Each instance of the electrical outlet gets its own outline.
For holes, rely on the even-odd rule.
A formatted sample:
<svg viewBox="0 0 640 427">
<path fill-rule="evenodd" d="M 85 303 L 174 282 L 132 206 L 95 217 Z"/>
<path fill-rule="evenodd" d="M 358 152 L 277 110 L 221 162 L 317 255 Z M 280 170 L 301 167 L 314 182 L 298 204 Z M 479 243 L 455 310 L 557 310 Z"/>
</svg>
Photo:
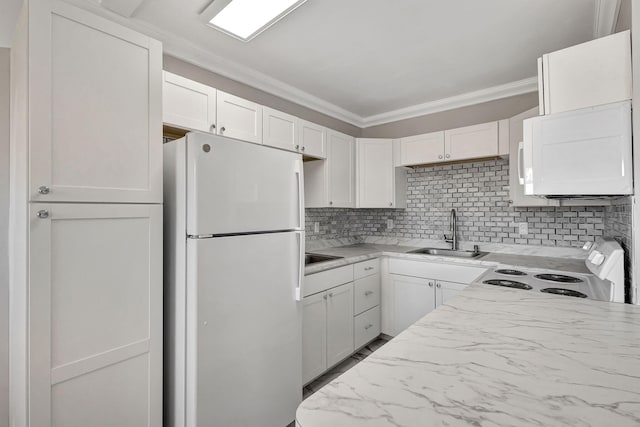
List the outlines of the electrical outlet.
<svg viewBox="0 0 640 427">
<path fill-rule="evenodd" d="M 320 231 L 320 227 L 319 222 L 314 222 L 314 232 L 317 233 Z"/>
<path fill-rule="evenodd" d="M 392 219 L 387 219 L 387 229 L 390 230 L 394 228 L 394 223 Z"/>
<path fill-rule="evenodd" d="M 518 231 L 519 235 L 527 235 L 528 233 L 528 223 L 524 222 L 520 222 L 522 223 L 518 223 Z"/>
</svg>

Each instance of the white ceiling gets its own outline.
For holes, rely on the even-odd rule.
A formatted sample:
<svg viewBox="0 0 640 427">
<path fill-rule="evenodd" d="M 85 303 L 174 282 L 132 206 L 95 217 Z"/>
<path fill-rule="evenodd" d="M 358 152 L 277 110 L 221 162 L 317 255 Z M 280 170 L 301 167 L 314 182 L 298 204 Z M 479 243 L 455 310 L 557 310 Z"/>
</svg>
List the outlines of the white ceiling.
<svg viewBox="0 0 640 427">
<path fill-rule="evenodd" d="M 597 19 L 614 19 L 601 11 L 608 5 L 618 0 L 403 0 L 309 0 L 281 21 L 250 42 L 244 43 L 206 26 L 198 18 L 200 12 L 210 4 L 211 0 L 143 0 L 131 18 L 123 18 L 99 6 L 99 0 L 69 0 L 162 40 L 166 52 L 219 73 L 363 127 L 378 123 L 535 90 L 536 58 L 542 54 L 592 39 L 597 33 Z"/>
</svg>

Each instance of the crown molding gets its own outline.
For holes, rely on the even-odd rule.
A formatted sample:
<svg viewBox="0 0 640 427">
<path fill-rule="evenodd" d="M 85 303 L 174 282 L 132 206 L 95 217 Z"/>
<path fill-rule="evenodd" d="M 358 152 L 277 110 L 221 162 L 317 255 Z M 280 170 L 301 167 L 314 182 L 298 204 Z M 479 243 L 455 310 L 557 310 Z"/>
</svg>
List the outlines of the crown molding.
<svg viewBox="0 0 640 427">
<path fill-rule="evenodd" d="M 594 38 L 598 38 L 612 34 L 614 32 L 620 10 L 621 0 L 596 0 L 595 4 L 594 25 Z"/>
<path fill-rule="evenodd" d="M 360 128 L 368 127 L 445 111 L 508 97 L 537 91 L 537 78 L 534 77 L 455 96 L 365 117 L 361 116 L 257 71 L 214 54 L 198 46 L 185 38 L 177 36 L 147 23 L 134 18 L 127 18 L 106 9 L 99 4 L 99 0 L 67 0 L 67 2 L 106 18 L 158 40 L 163 43 L 163 52 L 184 61 L 265 92 L 342 121 Z M 597 0 L 602 3 L 620 0 Z"/>
<path fill-rule="evenodd" d="M 531 77 L 526 79 L 446 98 L 375 115 L 364 118 L 364 126 L 369 127 L 383 124 L 417 117 L 449 110 L 478 104 L 503 98 L 534 92 L 538 90 L 538 81 L 537 77 Z"/>
</svg>

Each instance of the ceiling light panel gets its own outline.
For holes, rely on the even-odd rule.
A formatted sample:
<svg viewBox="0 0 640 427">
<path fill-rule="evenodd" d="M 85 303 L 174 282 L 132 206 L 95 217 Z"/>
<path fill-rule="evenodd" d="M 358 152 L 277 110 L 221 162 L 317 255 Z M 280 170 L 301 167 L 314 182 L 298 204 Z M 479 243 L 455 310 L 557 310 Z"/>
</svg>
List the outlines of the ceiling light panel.
<svg viewBox="0 0 640 427">
<path fill-rule="evenodd" d="M 207 18 L 209 25 L 230 35 L 244 41 L 249 41 L 305 2 L 307 0 L 235 0 L 227 1 L 215 0 L 202 15 L 212 18 Z"/>
</svg>

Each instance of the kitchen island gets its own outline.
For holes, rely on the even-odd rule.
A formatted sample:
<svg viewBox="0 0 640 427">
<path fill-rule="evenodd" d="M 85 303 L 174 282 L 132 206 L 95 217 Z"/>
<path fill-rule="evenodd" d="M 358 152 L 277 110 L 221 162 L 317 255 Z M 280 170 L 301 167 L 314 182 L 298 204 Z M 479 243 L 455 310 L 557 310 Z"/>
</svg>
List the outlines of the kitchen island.
<svg viewBox="0 0 640 427">
<path fill-rule="evenodd" d="M 460 425 L 515 426 L 640 426 L 640 307 L 495 287 L 476 283 L 410 327 L 365 360 L 305 400 L 297 410 L 296 423 L 302 427 L 333 426 L 455 426 Z"/>
</svg>

